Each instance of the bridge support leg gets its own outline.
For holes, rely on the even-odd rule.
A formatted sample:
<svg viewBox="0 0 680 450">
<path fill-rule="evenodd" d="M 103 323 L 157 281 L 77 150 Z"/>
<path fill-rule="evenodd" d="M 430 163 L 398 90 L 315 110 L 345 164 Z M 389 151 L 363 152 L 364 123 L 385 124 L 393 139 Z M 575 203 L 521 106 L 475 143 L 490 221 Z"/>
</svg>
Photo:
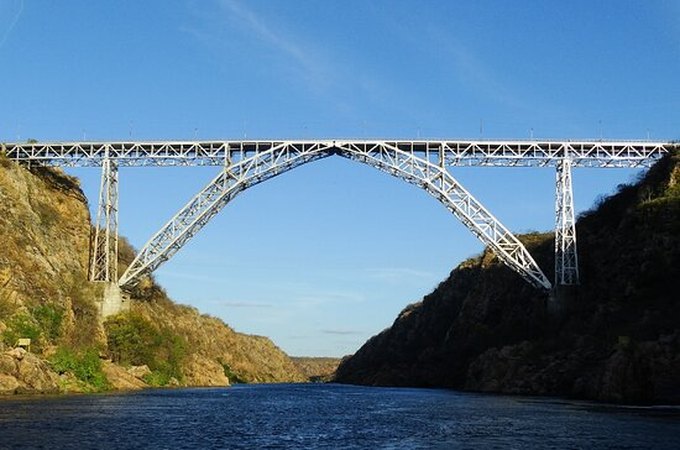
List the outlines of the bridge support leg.
<svg viewBox="0 0 680 450">
<path fill-rule="evenodd" d="M 563 158 L 558 162 L 556 174 L 556 215 L 555 238 L 555 286 L 574 286 L 579 284 L 579 275 L 573 197 L 571 170 L 571 159 Z"/>
<path fill-rule="evenodd" d="M 116 282 L 105 283 L 102 299 L 99 305 L 100 310 L 99 313 L 100 320 L 103 320 L 110 316 L 116 315 L 121 312 L 129 310 L 130 304 L 130 296 L 123 292 Z"/>
<path fill-rule="evenodd" d="M 103 161 L 98 210 L 91 250 L 91 257 L 89 271 L 89 280 L 95 282 L 101 282 L 116 283 L 118 279 L 117 267 L 118 263 L 118 170 L 115 162 L 108 158 Z"/>
</svg>

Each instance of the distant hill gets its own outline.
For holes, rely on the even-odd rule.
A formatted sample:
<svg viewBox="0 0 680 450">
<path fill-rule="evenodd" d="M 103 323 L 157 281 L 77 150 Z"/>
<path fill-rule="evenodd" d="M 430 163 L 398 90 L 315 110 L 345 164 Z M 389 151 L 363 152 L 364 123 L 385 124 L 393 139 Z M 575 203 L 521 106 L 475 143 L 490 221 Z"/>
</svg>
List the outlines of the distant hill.
<svg viewBox="0 0 680 450">
<path fill-rule="evenodd" d="M 283 382 L 306 381 L 305 377 L 287 356 L 267 338 L 238 333 L 218 319 L 202 314 L 194 308 L 173 303 L 151 277 L 146 277 L 133 294 L 132 311 L 100 323 L 95 302 L 101 295 L 101 285 L 86 280 L 91 222 L 87 202 L 77 180 L 56 169 L 34 168 L 29 170 L 10 161 L 0 153 L 0 393 L 104 390 L 117 387 L 128 389 L 152 385 L 225 385 L 230 382 Z M 134 250 L 122 239 L 120 253 L 120 274 L 134 256 Z M 31 338 L 31 354 L 12 349 L 20 338 Z"/>
<path fill-rule="evenodd" d="M 581 215 L 577 224 L 577 231 L 582 285 L 574 293 L 564 292 L 567 301 L 562 317 L 558 319 L 548 314 L 546 307 L 547 296 L 532 288 L 488 251 L 459 265 L 447 279 L 421 301 L 404 308 L 391 327 L 368 340 L 354 355 L 340 363 L 335 380 L 347 383 L 400 386 L 442 386 L 476 391 L 567 396 L 605 401 L 643 403 L 680 403 L 680 152 L 676 149 L 647 172 L 634 185 L 621 185 L 616 194 L 600 201 L 594 209 Z M 542 268 L 549 269 L 554 265 L 553 233 L 524 235 L 520 237 Z"/>
<path fill-rule="evenodd" d="M 296 365 L 309 380 L 313 382 L 324 382 L 332 380 L 336 370 L 341 360 L 340 358 L 324 357 L 290 357 Z"/>
</svg>

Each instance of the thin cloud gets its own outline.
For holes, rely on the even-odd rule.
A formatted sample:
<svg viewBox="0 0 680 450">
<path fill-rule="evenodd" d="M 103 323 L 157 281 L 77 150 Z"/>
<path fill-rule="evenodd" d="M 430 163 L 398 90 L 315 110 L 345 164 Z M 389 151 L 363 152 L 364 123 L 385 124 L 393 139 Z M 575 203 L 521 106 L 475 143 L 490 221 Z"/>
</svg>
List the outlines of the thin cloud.
<svg viewBox="0 0 680 450">
<path fill-rule="evenodd" d="M 363 333 L 359 331 L 346 329 L 323 329 L 319 331 L 324 334 L 336 335 L 340 335 L 344 336 L 349 335 L 363 335 Z"/>
<path fill-rule="evenodd" d="M 306 78 L 318 85 L 327 82 L 332 72 L 322 60 L 312 54 L 310 50 L 283 32 L 269 25 L 265 18 L 236 0 L 220 0 L 219 4 L 227 14 L 230 20 L 236 19 L 235 21 L 248 28 L 249 32 L 263 43 L 281 54 L 289 60 L 295 63 Z"/>
<path fill-rule="evenodd" d="M 9 26 L 5 31 L 2 36 L 0 40 L 0 47 L 3 46 L 19 20 L 24 8 L 24 0 L 20 0 L 19 5 L 18 11 L 15 13 L 13 18 Z"/>
</svg>

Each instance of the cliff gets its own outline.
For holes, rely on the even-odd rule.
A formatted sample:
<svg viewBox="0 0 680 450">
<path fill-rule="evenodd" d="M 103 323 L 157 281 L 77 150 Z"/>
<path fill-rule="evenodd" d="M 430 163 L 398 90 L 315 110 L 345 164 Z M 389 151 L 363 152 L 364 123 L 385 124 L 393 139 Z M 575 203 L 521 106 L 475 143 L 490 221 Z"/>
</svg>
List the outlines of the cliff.
<svg viewBox="0 0 680 450">
<path fill-rule="evenodd" d="M 475 391 L 566 396 L 604 401 L 636 403 L 680 403 L 680 229 L 680 152 L 676 151 L 653 166 L 635 185 L 621 185 L 616 193 L 579 218 L 577 228 L 582 285 L 577 289 L 559 293 L 565 304 L 561 317 L 557 319 L 546 312 L 547 296 L 535 290 L 503 265 L 488 251 L 461 264 L 430 294 L 421 301 L 404 308 L 391 327 L 368 340 L 354 355 L 344 359 L 337 371 L 336 381 L 356 384 L 411 386 L 441 386 Z M 542 268 L 552 268 L 554 263 L 552 234 L 532 234 L 520 237 Z"/>
<path fill-rule="evenodd" d="M 91 224 L 87 202 L 76 179 L 54 169 L 20 167 L 0 154 L 0 393 L 102 390 L 112 388 L 137 388 L 149 385 L 225 385 L 231 382 L 282 382 L 305 381 L 305 377 L 287 356 L 267 338 L 238 333 L 218 319 L 201 314 L 194 308 L 174 304 L 149 276 L 134 293 L 131 311 L 100 323 L 96 301 L 102 293 L 102 286 L 86 280 Z M 134 257 L 134 250 L 123 240 L 121 244 L 121 271 Z M 27 353 L 14 348 L 19 338 L 31 338 L 31 350 Z"/>
</svg>

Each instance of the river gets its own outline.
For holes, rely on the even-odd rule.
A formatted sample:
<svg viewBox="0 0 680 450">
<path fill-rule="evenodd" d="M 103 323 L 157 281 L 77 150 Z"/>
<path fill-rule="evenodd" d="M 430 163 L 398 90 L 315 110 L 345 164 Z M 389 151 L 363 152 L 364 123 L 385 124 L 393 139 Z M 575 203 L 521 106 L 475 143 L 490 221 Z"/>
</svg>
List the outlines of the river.
<svg viewBox="0 0 680 450">
<path fill-rule="evenodd" d="M 562 400 L 475 394 L 437 389 L 378 388 L 326 384 L 274 385 L 238 385 L 228 388 L 149 390 L 131 393 L 50 397 L 20 397 L 0 400 L 0 448 L 85 449 L 352 449 L 578 448 L 680 449 L 680 408 L 656 408 L 620 407 Z"/>
</svg>

